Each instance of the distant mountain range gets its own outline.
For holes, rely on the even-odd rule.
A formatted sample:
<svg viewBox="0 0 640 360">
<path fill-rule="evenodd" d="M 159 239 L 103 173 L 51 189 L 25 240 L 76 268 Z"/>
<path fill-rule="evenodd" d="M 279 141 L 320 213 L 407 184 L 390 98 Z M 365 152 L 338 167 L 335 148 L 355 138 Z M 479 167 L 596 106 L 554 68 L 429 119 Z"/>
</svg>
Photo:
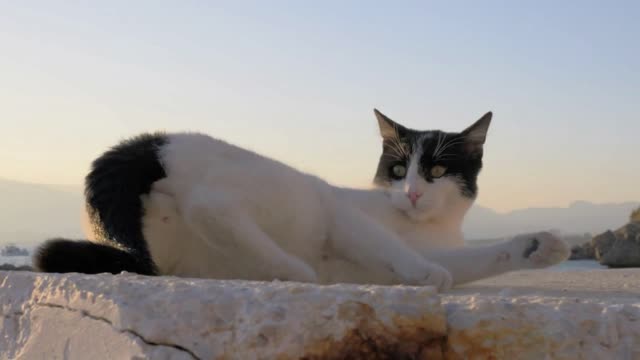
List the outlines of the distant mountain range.
<svg viewBox="0 0 640 360">
<path fill-rule="evenodd" d="M 640 206 L 640 202 L 611 203 L 597 204 L 584 201 L 577 201 L 566 207 L 536 208 L 528 208 L 516 210 L 506 213 L 499 213 L 488 208 L 476 206 L 469 211 L 463 227 L 467 239 L 483 239 L 504 237 L 523 232 L 553 230 L 566 234 L 581 234 L 590 233 L 594 235 L 610 229 L 616 229 L 627 223 L 632 210 Z"/>
<path fill-rule="evenodd" d="M 33 184 L 0 179 L 0 244 L 15 243 L 31 247 L 47 238 L 58 236 L 74 238 L 82 238 L 81 223 L 81 210 L 84 203 L 81 186 L 64 186 Z M 640 206 L 640 202 L 631 202 L 616 204 L 595 204 L 579 200 L 568 207 L 546 208 L 530 208 L 512 211 L 507 213 L 500 213 L 478 205 L 469 212 L 465 221 L 464 231 L 468 240 L 500 238 L 524 232 L 546 230 L 555 230 L 567 234 L 599 233 L 608 229 L 618 228 L 626 223 L 632 209 Z"/>
</svg>

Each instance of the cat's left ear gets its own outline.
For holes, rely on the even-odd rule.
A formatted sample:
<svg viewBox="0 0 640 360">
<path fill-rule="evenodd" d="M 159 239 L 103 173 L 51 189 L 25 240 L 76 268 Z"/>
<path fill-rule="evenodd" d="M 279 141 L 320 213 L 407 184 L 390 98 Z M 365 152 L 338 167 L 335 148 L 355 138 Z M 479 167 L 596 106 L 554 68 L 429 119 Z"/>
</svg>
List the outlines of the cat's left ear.
<svg viewBox="0 0 640 360">
<path fill-rule="evenodd" d="M 373 109 L 378 122 L 380 134 L 384 140 L 390 140 L 398 137 L 400 132 L 404 129 L 402 125 L 398 124 L 376 109 Z"/>
<path fill-rule="evenodd" d="M 488 112 L 484 115 L 472 125 L 470 126 L 461 133 L 465 140 L 466 150 L 471 154 L 482 154 L 483 146 L 485 142 L 489 126 L 491 122 L 492 116 L 492 112 Z"/>
</svg>

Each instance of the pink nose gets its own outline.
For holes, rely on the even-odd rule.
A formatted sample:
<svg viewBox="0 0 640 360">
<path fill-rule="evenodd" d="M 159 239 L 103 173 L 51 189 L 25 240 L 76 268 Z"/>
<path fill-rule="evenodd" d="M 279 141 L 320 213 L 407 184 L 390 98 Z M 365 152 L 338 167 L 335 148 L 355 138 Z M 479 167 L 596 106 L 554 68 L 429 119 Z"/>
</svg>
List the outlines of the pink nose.
<svg viewBox="0 0 640 360">
<path fill-rule="evenodd" d="M 416 207 L 417 202 L 419 198 L 423 195 L 421 192 L 413 191 L 411 191 L 407 193 L 407 196 L 410 200 L 413 207 Z"/>
</svg>

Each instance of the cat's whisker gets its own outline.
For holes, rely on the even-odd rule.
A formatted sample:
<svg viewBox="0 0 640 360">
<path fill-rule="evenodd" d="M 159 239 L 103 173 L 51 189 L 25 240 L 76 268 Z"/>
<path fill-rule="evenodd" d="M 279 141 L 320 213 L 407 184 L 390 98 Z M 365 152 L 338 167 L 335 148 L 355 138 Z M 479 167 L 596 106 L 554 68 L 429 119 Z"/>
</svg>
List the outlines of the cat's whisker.
<svg viewBox="0 0 640 360">
<path fill-rule="evenodd" d="M 398 138 L 395 138 L 391 143 L 397 153 L 398 153 L 402 156 L 406 156 L 408 157 L 409 155 L 406 149 L 404 144 L 400 142 Z"/>
<path fill-rule="evenodd" d="M 461 144 L 465 142 L 465 138 L 455 138 L 451 140 L 450 140 L 446 143 L 442 147 L 436 154 L 435 152 L 435 156 L 438 156 L 443 152 L 449 148 L 453 146 L 455 146 Z"/>
<path fill-rule="evenodd" d="M 406 145 L 398 140 L 397 139 L 397 143 L 396 143 L 400 150 L 402 155 L 408 156 L 409 154 L 407 148 L 406 150 Z"/>
<path fill-rule="evenodd" d="M 401 149 L 398 149 L 397 144 L 398 143 L 394 140 L 389 140 L 384 143 L 385 146 L 394 151 L 400 152 L 398 151 Z"/>
<path fill-rule="evenodd" d="M 387 145 L 388 147 L 392 152 L 393 153 L 397 154 L 398 157 L 402 157 L 404 154 L 404 153 L 400 146 L 396 143 L 394 142 L 392 142 Z"/>
<path fill-rule="evenodd" d="M 403 155 L 408 157 L 410 155 L 404 144 L 400 141 L 400 137 L 396 127 L 394 127 L 394 129 L 396 136 L 395 138 L 402 152 L 402 156 Z"/>
<path fill-rule="evenodd" d="M 458 145 L 464 143 L 464 141 L 452 141 L 450 142 L 449 142 L 441 148 L 440 153 L 444 152 L 445 151 L 449 148 L 453 146 Z"/>
<path fill-rule="evenodd" d="M 389 153 L 385 155 L 387 155 L 387 156 L 392 158 L 393 159 L 397 160 L 402 161 L 405 159 L 401 157 L 394 153 Z"/>
<path fill-rule="evenodd" d="M 440 147 L 439 152 L 442 152 L 444 148 L 445 149 L 450 146 L 451 143 L 454 143 L 464 141 L 465 138 L 463 137 L 456 137 L 451 139 L 446 142 Z"/>
<path fill-rule="evenodd" d="M 439 132 L 438 134 L 438 138 L 435 150 L 434 149 L 434 154 L 436 154 L 438 153 L 440 148 L 442 144 L 442 141 L 444 137 L 442 132 Z"/>
<path fill-rule="evenodd" d="M 450 160 L 454 159 L 459 158 L 459 155 L 455 154 L 442 154 L 433 158 L 436 160 Z"/>
</svg>

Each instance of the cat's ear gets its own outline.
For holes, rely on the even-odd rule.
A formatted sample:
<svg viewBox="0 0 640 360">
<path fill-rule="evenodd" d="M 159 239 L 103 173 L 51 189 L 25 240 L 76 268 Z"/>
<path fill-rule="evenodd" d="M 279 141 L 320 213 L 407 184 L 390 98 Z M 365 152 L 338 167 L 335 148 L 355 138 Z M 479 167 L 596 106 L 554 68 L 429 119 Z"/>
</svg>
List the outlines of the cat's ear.
<svg viewBox="0 0 640 360">
<path fill-rule="evenodd" d="M 402 125 L 398 124 L 376 109 L 373 109 L 378 122 L 380 133 L 383 139 L 391 139 L 399 137 L 399 130 L 403 129 Z"/>
<path fill-rule="evenodd" d="M 488 112 L 461 133 L 465 140 L 465 146 L 468 153 L 473 154 L 482 154 L 483 147 L 492 117 L 492 112 Z"/>
</svg>

